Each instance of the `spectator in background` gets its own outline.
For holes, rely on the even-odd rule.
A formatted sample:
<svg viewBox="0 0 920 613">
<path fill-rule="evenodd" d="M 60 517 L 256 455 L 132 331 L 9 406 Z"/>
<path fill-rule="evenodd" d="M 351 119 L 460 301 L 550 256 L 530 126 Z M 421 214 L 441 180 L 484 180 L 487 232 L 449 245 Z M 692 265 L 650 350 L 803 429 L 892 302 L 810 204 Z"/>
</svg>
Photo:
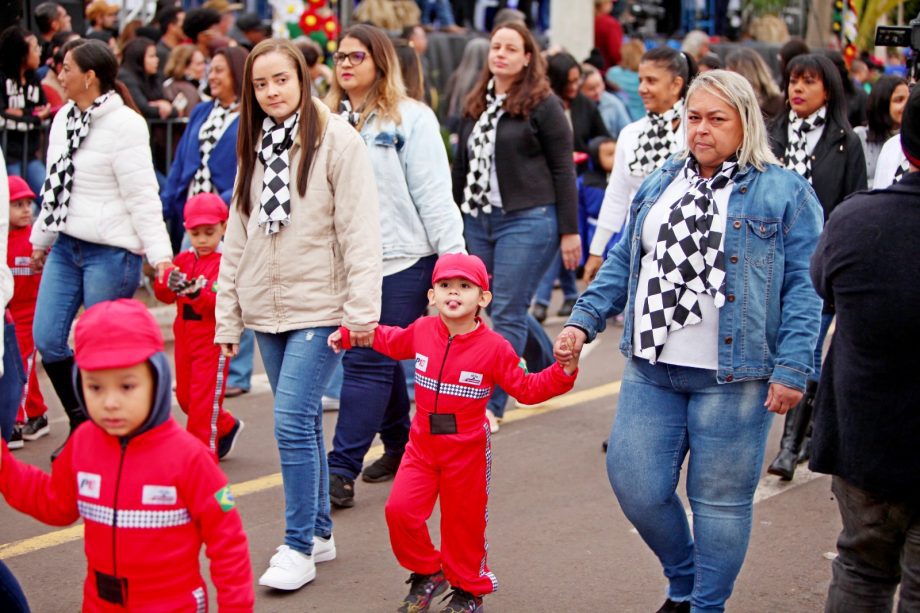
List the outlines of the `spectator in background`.
<svg viewBox="0 0 920 613">
<path fill-rule="evenodd" d="M 85 14 L 86 19 L 89 23 L 88 33 L 104 31 L 110 32 L 114 35 L 118 32 L 117 23 L 117 19 L 120 8 L 117 4 L 110 4 L 104 0 L 94 0 L 86 6 Z"/>
<path fill-rule="evenodd" d="M 0 34 L 0 125 L 6 140 L 4 153 L 7 173 L 25 178 L 33 192 L 39 195 L 45 176 L 45 164 L 38 156 L 43 133 L 42 122 L 50 117 L 50 108 L 36 73 L 40 58 L 40 47 L 36 36 L 19 26 L 11 26 Z"/>
<path fill-rule="evenodd" d="M 236 19 L 235 12 L 246 8 L 242 3 L 231 3 L 226 0 L 208 0 L 201 6 L 206 9 L 211 9 L 217 12 L 220 16 L 220 20 L 217 29 L 224 38 L 229 37 L 231 30 L 235 23 Z"/>
<path fill-rule="evenodd" d="M 622 46 L 622 59 L 619 65 L 610 68 L 606 71 L 605 80 L 625 103 L 631 119 L 635 121 L 645 116 L 646 110 L 642 99 L 638 92 L 639 86 L 639 76 L 638 72 L 641 59 L 646 50 L 642 40 L 633 39 Z"/>
<path fill-rule="evenodd" d="M 250 50 L 258 43 L 272 36 L 271 27 L 268 23 L 265 23 L 256 13 L 243 13 L 236 19 L 235 29 L 239 34 L 232 37 L 243 47 Z"/>
<path fill-rule="evenodd" d="M 868 98 L 867 109 L 867 126 L 858 126 L 853 129 L 860 140 L 866 160 L 868 188 L 872 190 L 877 161 L 884 143 L 900 131 L 903 112 L 909 96 L 908 82 L 904 79 L 890 74 L 880 78 L 875 84 Z"/>
<path fill-rule="evenodd" d="M 185 38 L 185 34 L 183 30 L 183 23 L 185 16 L 185 10 L 178 6 L 168 6 L 160 11 L 156 17 L 161 33 L 162 33 L 156 45 L 156 52 L 159 59 L 159 65 L 161 73 L 164 71 L 171 51 L 184 42 Z"/>
<path fill-rule="evenodd" d="M 797 56 L 810 53 L 810 49 L 807 43 L 801 37 L 793 37 L 783 44 L 779 51 L 778 56 L 779 66 L 778 83 L 781 83 L 785 74 L 786 67 L 791 60 Z"/>
<path fill-rule="evenodd" d="M 450 135 L 452 145 L 456 146 L 457 133 L 461 121 L 465 98 L 476 84 L 485 65 L 489 49 L 489 41 L 485 38 L 474 38 L 466 44 L 459 64 L 448 79 L 445 90 L 446 108 L 444 112 L 444 124 Z"/>
<path fill-rule="evenodd" d="M 410 98 L 428 104 L 428 94 L 419 56 L 414 48 L 405 39 L 396 39 L 393 44 L 400 67 L 406 95 Z"/>
<path fill-rule="evenodd" d="M 54 2 L 43 2 L 35 7 L 34 14 L 36 26 L 39 31 L 39 41 L 41 48 L 40 63 L 43 67 L 53 54 L 52 39 L 57 33 L 70 31 L 72 27 L 71 18 L 64 7 Z"/>
<path fill-rule="evenodd" d="M 631 122 L 629 114 L 625 104 L 619 97 L 605 90 L 603 77 L 600 72 L 595 66 L 586 63 L 582 64 L 583 78 L 581 89 L 581 93 L 596 104 L 604 124 L 611 136 L 616 140 L 622 128 Z"/>
<path fill-rule="evenodd" d="M 765 61 L 758 52 L 751 48 L 741 46 L 730 52 L 726 59 L 726 68 L 741 75 L 751 84 L 759 103 L 764 119 L 768 124 L 785 112 L 785 100 L 779 88 L 770 73 Z"/>
<path fill-rule="evenodd" d="M 165 65 L 164 75 L 163 92 L 166 99 L 171 102 L 179 117 L 188 117 L 192 111 L 201 101 L 201 93 L 206 66 L 205 59 L 201 52 L 196 46 L 189 44 L 183 44 L 173 48 Z"/>
<path fill-rule="evenodd" d="M 196 45 L 208 62 L 212 52 L 212 45 L 222 37 L 218 26 L 221 22 L 221 15 L 215 10 L 208 8 L 198 8 L 187 11 L 184 19 L 182 28 L 185 34 L 190 40 L 192 44 Z"/>
<path fill-rule="evenodd" d="M 847 103 L 847 119 L 852 127 L 863 126 L 867 124 L 867 115 L 868 95 L 861 87 L 857 87 L 853 80 L 851 79 L 848 68 L 842 54 L 838 51 L 825 51 L 826 55 L 832 62 L 838 71 L 843 88 Z"/>
<path fill-rule="evenodd" d="M 164 119 L 177 116 L 177 112 L 166 98 L 163 89 L 158 70 L 158 58 L 156 53 L 155 44 L 152 40 L 144 38 L 136 38 L 128 43 L 124 50 L 124 55 L 118 77 L 125 84 L 135 103 L 145 118 Z"/>
<path fill-rule="evenodd" d="M 692 30 L 684 36 L 681 46 L 681 51 L 689 54 L 699 64 L 701 59 L 707 55 L 710 51 L 710 40 L 709 36 L 706 32 L 699 30 Z"/>
<path fill-rule="evenodd" d="M 51 109 L 52 117 L 67 100 L 66 93 L 58 77 L 63 65 L 63 55 L 62 48 L 68 41 L 80 38 L 75 32 L 66 31 L 57 33 L 52 39 L 52 55 L 47 62 L 49 68 L 41 82 L 42 87 Z"/>
<path fill-rule="evenodd" d="M 722 62 L 719 56 L 714 53 L 708 52 L 699 59 L 698 68 L 700 73 L 712 70 L 722 69 Z"/>
<path fill-rule="evenodd" d="M 853 59 L 850 65 L 850 76 L 856 85 L 868 93 L 871 93 L 873 83 L 868 64 L 864 61 L 860 59 Z"/>
<path fill-rule="evenodd" d="M 103 43 L 108 47 L 119 61 L 121 60 L 121 50 L 118 44 L 118 40 L 111 31 L 105 30 L 95 30 L 88 33 L 85 38 L 87 40 L 95 40 Z"/>
<path fill-rule="evenodd" d="M 436 23 L 441 31 L 451 32 L 459 32 L 464 30 L 456 25 L 450 0 L 416 0 L 420 10 L 420 18 L 422 24 L 433 26 Z"/>
<path fill-rule="evenodd" d="M 600 51 L 604 60 L 604 71 L 621 63 L 621 48 L 623 40 L 623 31 L 619 20 L 611 14 L 614 2 L 610 0 L 594 0 L 594 44 Z"/>
<path fill-rule="evenodd" d="M 552 90 L 561 101 L 573 132 L 573 149 L 586 154 L 588 141 L 597 136 L 610 136 L 599 113 L 597 106 L 580 92 L 582 78 L 580 65 L 574 57 L 564 51 L 549 57 L 547 73 Z"/>
<path fill-rule="evenodd" d="M 323 62 L 323 51 L 319 44 L 309 38 L 303 37 L 296 41 L 296 45 L 304 56 L 308 69 L 313 95 L 322 98 L 329 92 L 333 78 L 333 71 Z"/>
</svg>

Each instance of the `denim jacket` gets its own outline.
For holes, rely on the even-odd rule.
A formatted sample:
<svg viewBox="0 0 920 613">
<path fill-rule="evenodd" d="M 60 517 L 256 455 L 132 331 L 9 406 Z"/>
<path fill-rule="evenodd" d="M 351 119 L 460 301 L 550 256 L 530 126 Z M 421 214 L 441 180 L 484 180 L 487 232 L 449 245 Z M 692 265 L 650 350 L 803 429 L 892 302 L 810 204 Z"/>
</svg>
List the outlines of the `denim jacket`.
<svg viewBox="0 0 920 613">
<path fill-rule="evenodd" d="M 465 252 L 462 217 L 453 199 L 450 167 L 436 116 L 430 108 L 413 100 L 405 100 L 398 106 L 402 121 L 398 126 L 388 120 L 380 120 L 373 114 L 367 119 L 360 133 L 368 149 L 376 181 L 379 200 L 383 255 L 383 260 L 412 257 L 419 258 L 435 254 Z"/>
<path fill-rule="evenodd" d="M 717 382 L 722 383 L 762 378 L 804 391 L 806 378 L 814 371 L 813 355 L 819 329 L 821 303 L 809 278 L 809 263 L 823 225 L 822 209 L 810 185 L 800 175 L 769 164 L 762 173 L 751 166 L 736 173 L 729 201 L 724 246 L 727 271 L 725 292 L 726 301 L 719 311 Z M 605 328 L 607 318 L 623 311 L 627 314 L 620 349 L 627 358 L 632 356 L 634 304 L 639 276 L 642 226 L 648 212 L 683 168 L 684 160 L 672 158 L 644 181 L 631 204 L 628 234 L 612 249 L 593 282 L 579 299 L 567 324 L 585 330 L 589 342 Z"/>
</svg>

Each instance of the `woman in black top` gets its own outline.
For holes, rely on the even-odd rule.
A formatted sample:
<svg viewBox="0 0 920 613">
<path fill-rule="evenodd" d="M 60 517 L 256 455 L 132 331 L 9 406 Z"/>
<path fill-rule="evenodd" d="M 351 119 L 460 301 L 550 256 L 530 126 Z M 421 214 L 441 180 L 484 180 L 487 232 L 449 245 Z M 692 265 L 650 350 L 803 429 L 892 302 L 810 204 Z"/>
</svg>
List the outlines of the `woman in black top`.
<svg viewBox="0 0 920 613">
<path fill-rule="evenodd" d="M 865 159 L 860 141 L 847 120 L 847 100 L 839 74 L 833 63 L 824 54 L 808 54 L 795 57 L 787 65 L 784 77 L 784 90 L 790 111 L 778 119 L 770 128 L 771 148 L 786 167 L 799 173 L 810 182 L 824 210 L 825 222 L 837 204 L 854 192 L 866 189 L 867 179 Z M 808 382 L 805 395 L 796 409 L 787 414 L 780 452 L 767 470 L 787 481 L 792 479 L 797 461 L 807 459 L 807 452 L 799 454 L 808 447 L 804 443 L 810 424 L 813 403 L 821 368 L 821 354 L 826 334 L 833 317 L 833 305 L 826 303 L 814 356 L 815 374 Z"/>
<path fill-rule="evenodd" d="M 582 78 L 581 68 L 575 58 L 568 53 L 560 52 L 550 57 L 548 61 L 548 76 L 552 90 L 562 101 L 573 131 L 573 149 L 588 154 L 588 142 L 599 136 L 611 136 L 604 123 L 596 104 L 580 93 L 580 86 Z"/>
<path fill-rule="evenodd" d="M 572 132 L 559 99 L 553 95 L 546 77 L 545 62 L 529 30 L 523 24 L 504 23 L 491 33 L 488 61 L 475 88 L 467 98 L 453 170 L 454 197 L 464 214 L 465 235 L 468 251 L 482 258 L 493 277 L 494 296 L 490 311 L 495 330 L 507 338 L 519 355 L 523 355 L 531 334 L 535 358 L 530 359 L 529 369 L 540 370 L 551 360 L 552 346 L 543 329 L 527 311 L 539 280 L 560 247 L 565 267 L 575 269 L 582 254 L 577 221 L 577 196 L 572 155 Z M 507 394 L 496 388 L 487 409 L 494 431 L 503 412 Z"/>
<path fill-rule="evenodd" d="M 38 156 L 43 133 L 42 122 L 50 117 L 50 109 L 36 73 L 40 58 L 40 46 L 35 35 L 18 26 L 12 26 L 0 33 L 0 129 L 3 133 L 0 138 L 6 162 L 7 173 L 25 178 L 34 193 L 40 194 L 45 175 L 45 165 Z"/>
<path fill-rule="evenodd" d="M 144 117 L 152 119 L 164 119 L 177 116 L 177 112 L 166 98 L 163 90 L 162 77 L 158 74 L 159 61 L 156 51 L 155 43 L 151 40 L 143 37 L 139 37 L 132 40 L 125 46 L 121 66 L 118 76 L 128 89 L 135 103 Z"/>
</svg>

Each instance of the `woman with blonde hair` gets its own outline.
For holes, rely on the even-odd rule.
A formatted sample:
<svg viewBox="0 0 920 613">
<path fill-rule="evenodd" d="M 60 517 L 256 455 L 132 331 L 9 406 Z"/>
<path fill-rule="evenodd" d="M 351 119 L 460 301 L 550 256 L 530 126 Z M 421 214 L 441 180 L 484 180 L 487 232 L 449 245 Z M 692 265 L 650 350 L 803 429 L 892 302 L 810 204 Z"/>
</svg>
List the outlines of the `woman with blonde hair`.
<svg viewBox="0 0 920 613">
<path fill-rule="evenodd" d="M 163 90 L 166 97 L 178 112 L 180 117 L 187 117 L 191 112 L 202 100 L 200 88 L 205 75 L 206 65 L 205 57 L 195 45 L 183 44 L 173 48 L 165 64 Z"/>
<path fill-rule="evenodd" d="M 433 266 L 439 255 L 465 251 L 460 214 L 452 200 L 450 169 L 436 116 L 428 106 L 407 96 L 395 48 L 385 32 L 376 27 L 362 24 L 351 27 L 344 32 L 334 57 L 335 77 L 325 104 L 351 122 L 367 146 L 380 202 L 383 267 L 381 323 L 405 327 L 425 313 Z M 408 439 L 410 406 L 405 376 L 400 364 L 366 347 L 358 347 L 343 356 L 344 377 L 333 447 L 328 458 L 330 474 L 330 498 L 337 507 L 349 507 L 354 505 L 354 481 L 363 468 L 363 479 L 368 482 L 386 481 L 395 475 Z M 384 445 L 385 455 L 364 469 L 363 459 L 378 432 Z"/>
<path fill-rule="evenodd" d="M 771 74 L 767 65 L 759 53 L 749 47 L 740 47 L 729 53 L 726 59 L 726 68 L 743 76 L 752 86 L 764 116 L 765 122 L 769 123 L 785 111 L 784 98 Z"/>
<path fill-rule="evenodd" d="M 802 398 L 819 327 L 821 304 L 809 277 L 809 262 L 822 227 L 822 208 L 804 178 L 781 167 L 768 145 L 766 130 L 754 91 L 744 77 L 716 69 L 697 76 L 688 89 L 684 114 L 686 133 L 683 150 L 645 180 L 632 202 L 627 237 L 613 248 L 591 285 L 581 296 L 555 345 L 557 359 L 568 359 L 605 329 L 608 318 L 622 311 L 626 320 L 619 349 L 628 358 L 607 453 L 608 476 L 621 508 L 662 565 L 669 584 L 662 612 L 723 611 L 743 562 L 751 533 L 754 493 L 761 474 L 766 441 L 774 414 L 785 414 Z M 693 525 L 676 491 L 684 461 L 688 456 L 686 485 Z M 575 335 L 571 351 L 564 341 Z"/>
<path fill-rule="evenodd" d="M 244 326 L 254 330 L 274 398 L 275 436 L 278 444 L 285 503 L 285 537 L 258 583 L 281 590 L 296 590 L 316 578 L 315 564 L 336 558 L 328 496 L 328 476 L 323 441 L 321 395 L 338 362 L 325 341 L 340 324 L 349 329 L 354 343 L 368 343 L 377 324 L 380 309 L 381 259 L 377 197 L 366 148 L 348 124 L 310 96 L 308 70 L 303 55 L 290 41 L 273 39 L 257 44 L 245 61 L 239 113 L 237 183 L 228 223 L 218 283 L 216 340 L 226 357 L 236 356 Z"/>
</svg>

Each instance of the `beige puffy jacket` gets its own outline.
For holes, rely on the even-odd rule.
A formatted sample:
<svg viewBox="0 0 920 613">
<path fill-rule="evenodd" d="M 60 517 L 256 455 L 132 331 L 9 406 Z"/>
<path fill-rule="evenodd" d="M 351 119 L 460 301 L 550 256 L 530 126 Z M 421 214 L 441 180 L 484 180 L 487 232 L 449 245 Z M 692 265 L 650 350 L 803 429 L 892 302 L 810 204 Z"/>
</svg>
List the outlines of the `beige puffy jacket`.
<svg viewBox="0 0 920 613">
<path fill-rule="evenodd" d="M 277 333 L 314 327 L 343 325 L 354 331 L 367 331 L 376 327 L 380 313 L 382 281 L 382 254 L 376 185 L 365 145 L 358 133 L 343 119 L 331 113 L 325 105 L 314 99 L 314 105 L 320 115 L 322 137 L 316 152 L 305 195 L 301 197 L 295 185 L 291 186 L 291 223 L 270 236 L 258 225 L 258 204 L 262 187 L 263 165 L 258 161 L 253 170 L 250 200 L 253 204 L 251 214 L 242 213 L 232 205 L 221 261 L 216 309 L 216 343 L 238 343 L 244 326 L 258 332 Z M 290 168 L 296 169 L 299 163 L 300 142 L 296 139 L 291 152 Z"/>
</svg>

